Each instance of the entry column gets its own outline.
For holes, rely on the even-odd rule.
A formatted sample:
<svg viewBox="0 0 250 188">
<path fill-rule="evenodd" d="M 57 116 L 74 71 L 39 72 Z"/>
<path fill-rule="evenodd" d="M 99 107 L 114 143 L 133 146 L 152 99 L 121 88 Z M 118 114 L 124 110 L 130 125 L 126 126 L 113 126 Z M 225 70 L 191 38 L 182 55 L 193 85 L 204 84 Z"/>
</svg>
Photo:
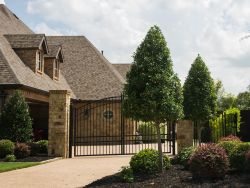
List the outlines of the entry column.
<svg viewBox="0 0 250 188">
<path fill-rule="evenodd" d="M 48 155 L 51 156 L 58 156 L 66 158 L 69 157 L 69 135 L 70 103 L 70 92 L 66 90 L 50 90 L 49 95 L 49 126 L 48 135 L 49 133 L 48 140 Z"/>
</svg>

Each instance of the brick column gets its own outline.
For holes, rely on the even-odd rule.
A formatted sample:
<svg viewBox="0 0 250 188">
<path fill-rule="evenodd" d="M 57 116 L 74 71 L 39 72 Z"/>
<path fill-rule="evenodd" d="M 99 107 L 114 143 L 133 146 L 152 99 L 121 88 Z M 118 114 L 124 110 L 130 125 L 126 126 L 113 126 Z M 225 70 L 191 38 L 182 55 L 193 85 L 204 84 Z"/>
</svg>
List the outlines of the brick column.
<svg viewBox="0 0 250 188">
<path fill-rule="evenodd" d="M 177 121 L 177 152 L 178 152 L 183 148 L 193 146 L 193 131 L 194 127 L 193 126 L 193 122 L 188 120 Z"/>
<path fill-rule="evenodd" d="M 62 157 L 67 158 L 69 153 L 69 122 L 70 116 L 69 118 L 70 112 L 70 94 L 68 91 L 64 90 L 52 90 L 50 91 L 49 100 L 49 132 L 48 130 L 49 135 L 48 142 L 49 142 L 48 147 L 48 152 L 49 156 L 58 156 Z"/>
</svg>

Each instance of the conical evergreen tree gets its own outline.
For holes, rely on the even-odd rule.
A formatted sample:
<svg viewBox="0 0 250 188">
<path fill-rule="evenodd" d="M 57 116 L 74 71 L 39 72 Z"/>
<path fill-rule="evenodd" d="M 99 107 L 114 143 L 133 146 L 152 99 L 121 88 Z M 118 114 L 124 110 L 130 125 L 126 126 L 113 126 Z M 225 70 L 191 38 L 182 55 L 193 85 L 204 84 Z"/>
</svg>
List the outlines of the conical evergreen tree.
<svg viewBox="0 0 250 188">
<path fill-rule="evenodd" d="M 160 123 L 163 123 L 167 121 L 174 121 L 182 117 L 183 111 L 182 103 L 183 99 L 182 90 L 179 78 L 177 76 L 174 72 L 169 50 L 164 37 L 159 27 L 154 26 L 151 27 L 142 43 L 138 47 L 133 57 L 134 59 L 130 72 L 127 75 L 127 83 L 124 91 L 125 99 L 123 105 L 125 115 L 134 119 L 137 120 L 154 122 L 157 130 L 158 138 L 158 149 L 161 155 L 162 154 L 160 132 Z M 162 170 L 162 156 L 160 156 L 160 166 Z"/>
<path fill-rule="evenodd" d="M 0 127 L 0 135 L 1 139 L 9 139 L 13 141 L 14 142 L 29 142 L 32 136 L 32 122 L 31 118 L 29 114 L 29 108 L 24 98 L 20 93 L 20 92 L 16 91 L 10 98 L 8 102 L 5 105 L 1 116 L 2 120 L 2 123 Z"/>
<path fill-rule="evenodd" d="M 197 57 L 192 65 L 184 84 L 184 103 L 183 103 L 185 116 L 188 120 L 189 119 L 196 121 L 205 121 L 211 118 L 216 112 L 216 94 L 213 80 L 207 67 L 199 54 L 198 53 L 198 57 Z"/>
</svg>

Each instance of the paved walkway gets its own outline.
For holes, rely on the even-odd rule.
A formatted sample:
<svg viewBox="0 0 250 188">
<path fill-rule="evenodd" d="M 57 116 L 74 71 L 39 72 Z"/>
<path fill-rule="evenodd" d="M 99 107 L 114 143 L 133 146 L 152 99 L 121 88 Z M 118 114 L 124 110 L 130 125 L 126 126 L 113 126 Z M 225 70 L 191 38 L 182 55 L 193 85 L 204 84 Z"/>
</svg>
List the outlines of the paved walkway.
<svg viewBox="0 0 250 188">
<path fill-rule="evenodd" d="M 0 187 L 9 188 L 65 188 L 69 188 L 82 187 L 92 182 L 105 176 L 110 175 L 119 171 L 121 166 L 125 166 L 129 164 L 130 156 L 110 156 L 108 157 L 79 157 L 71 159 L 64 159 L 28 168 L 6 172 L 4 173 L 0 173 Z"/>
</svg>

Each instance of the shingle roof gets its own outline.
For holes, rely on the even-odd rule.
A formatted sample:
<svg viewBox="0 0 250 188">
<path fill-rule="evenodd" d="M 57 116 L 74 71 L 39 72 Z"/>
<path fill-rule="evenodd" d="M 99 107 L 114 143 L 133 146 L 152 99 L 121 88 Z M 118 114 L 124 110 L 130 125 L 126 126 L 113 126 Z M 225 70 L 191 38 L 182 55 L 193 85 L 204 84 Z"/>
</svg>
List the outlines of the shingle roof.
<svg viewBox="0 0 250 188">
<path fill-rule="evenodd" d="M 13 49 L 28 48 L 40 48 L 45 42 L 45 48 L 46 52 L 48 51 L 46 42 L 45 35 L 43 34 L 7 34 L 5 35 L 4 35 L 7 39 Z"/>
<path fill-rule="evenodd" d="M 4 5 L 2 4 L 0 4 L 0 34 L 33 34 L 34 32 L 28 27 L 14 14 Z"/>
<path fill-rule="evenodd" d="M 125 81 L 118 71 L 114 68 L 112 64 L 108 62 L 106 58 L 83 36 L 46 36 L 48 44 L 61 44 L 64 56 L 64 62 L 61 66 L 61 70 L 67 81 L 70 86 L 75 94 L 77 98 L 84 100 L 94 100 L 113 96 L 117 96 L 121 94 Z"/>
<path fill-rule="evenodd" d="M 126 81 L 126 75 L 127 73 L 130 69 L 132 64 L 113 64 L 113 65 L 117 70 L 123 77 Z"/>
<path fill-rule="evenodd" d="M 0 24 L 4 24 L 0 28 L 0 69 L 1 67 L 0 76 L 0 85 L 7 84 L 21 84 L 27 86 L 45 91 L 54 90 L 58 89 L 61 90 L 67 90 L 71 91 L 70 87 L 62 74 L 60 74 L 60 78 L 58 82 L 53 80 L 46 74 L 40 75 L 35 73 L 28 67 L 24 64 L 14 51 L 11 46 L 7 39 L 2 34 L 33 34 L 33 32 L 10 12 L 8 8 L 3 5 L 0 5 Z M 72 97 L 75 97 L 73 93 L 72 91 Z"/>
<path fill-rule="evenodd" d="M 56 44 L 52 45 L 48 45 L 49 49 L 49 53 L 44 56 L 47 57 L 54 57 L 54 58 L 58 56 L 58 52 L 59 53 L 61 49 L 61 45 L 57 45 Z"/>
</svg>

